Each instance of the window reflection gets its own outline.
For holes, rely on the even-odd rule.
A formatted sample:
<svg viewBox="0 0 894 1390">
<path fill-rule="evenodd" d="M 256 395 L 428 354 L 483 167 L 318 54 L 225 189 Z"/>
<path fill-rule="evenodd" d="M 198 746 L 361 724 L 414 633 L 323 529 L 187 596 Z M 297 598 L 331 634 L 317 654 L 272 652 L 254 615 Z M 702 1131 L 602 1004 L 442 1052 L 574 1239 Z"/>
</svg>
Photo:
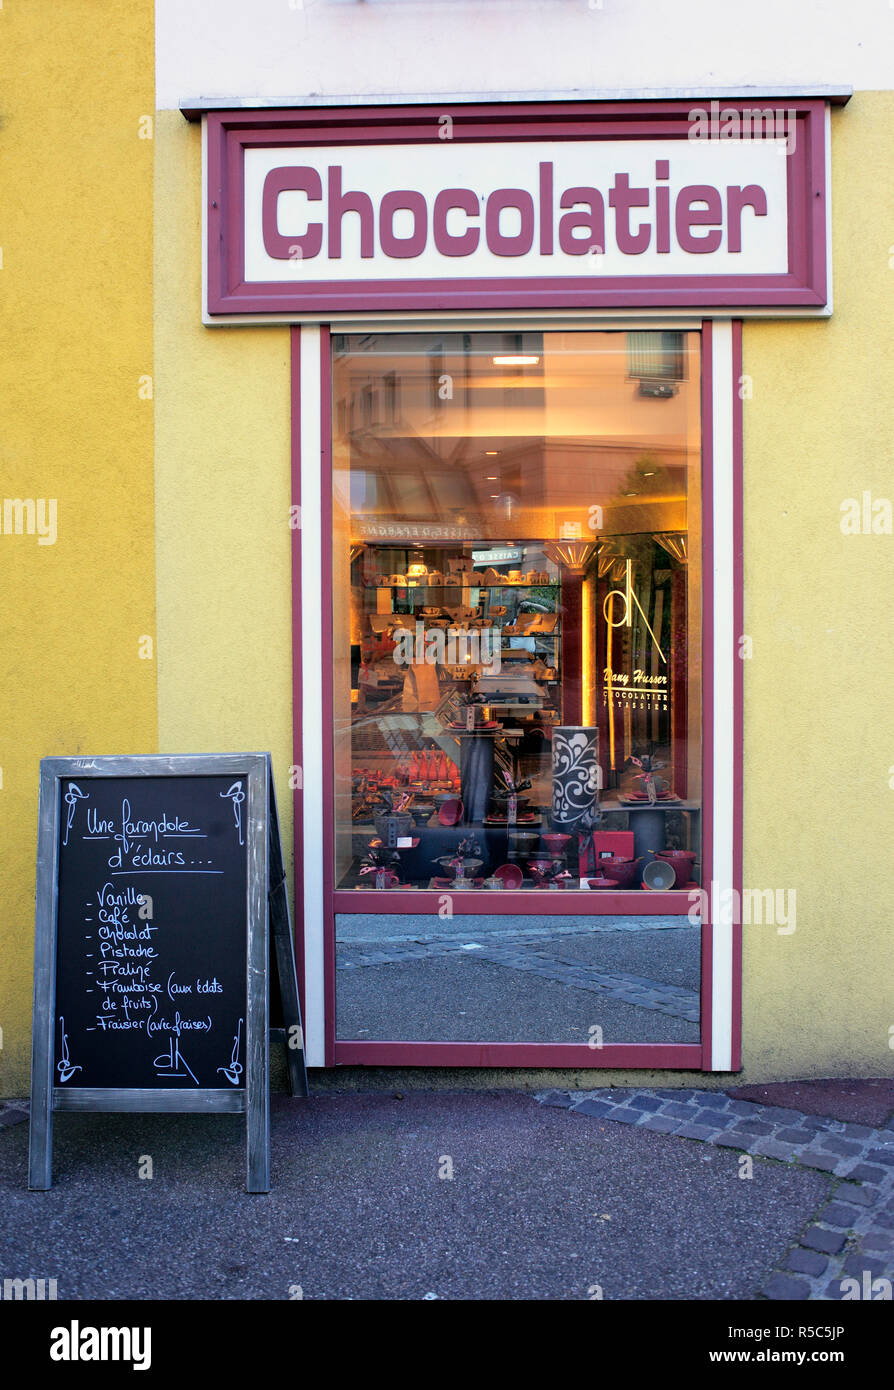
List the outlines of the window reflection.
<svg viewBox="0 0 894 1390">
<path fill-rule="evenodd" d="M 700 872 L 700 433 L 699 340 L 696 332 L 348 334 L 333 338 L 335 825 L 335 883 L 340 890 L 520 892 L 551 890 L 636 895 L 688 886 Z"/>
</svg>

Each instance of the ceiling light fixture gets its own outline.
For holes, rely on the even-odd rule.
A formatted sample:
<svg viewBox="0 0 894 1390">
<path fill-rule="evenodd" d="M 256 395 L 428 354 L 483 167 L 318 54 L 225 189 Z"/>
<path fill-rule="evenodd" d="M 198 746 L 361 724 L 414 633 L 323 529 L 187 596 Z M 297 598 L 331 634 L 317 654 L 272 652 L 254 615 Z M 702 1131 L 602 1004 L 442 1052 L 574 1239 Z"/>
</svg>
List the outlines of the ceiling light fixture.
<svg viewBox="0 0 894 1390">
<path fill-rule="evenodd" d="M 583 574 L 590 560 L 599 548 L 599 542 L 565 539 L 560 541 L 550 540 L 543 542 L 543 549 L 548 558 L 554 563 L 575 574 Z"/>
<path fill-rule="evenodd" d="M 681 564 L 686 564 L 688 559 L 688 538 L 686 533 L 662 533 L 653 535 L 653 539 L 676 560 Z"/>
<path fill-rule="evenodd" d="M 518 355 L 497 355 L 492 358 L 494 366 L 513 366 L 538 365 L 540 361 L 540 356 L 516 354 Z"/>
</svg>

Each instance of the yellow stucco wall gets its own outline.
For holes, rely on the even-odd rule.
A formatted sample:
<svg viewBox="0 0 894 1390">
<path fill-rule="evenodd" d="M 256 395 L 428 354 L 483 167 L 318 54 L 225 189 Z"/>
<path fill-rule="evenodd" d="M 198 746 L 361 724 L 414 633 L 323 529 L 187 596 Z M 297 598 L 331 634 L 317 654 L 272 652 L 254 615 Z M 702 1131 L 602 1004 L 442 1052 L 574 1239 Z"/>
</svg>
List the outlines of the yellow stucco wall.
<svg viewBox="0 0 894 1390">
<path fill-rule="evenodd" d="M 205 329 L 200 322 L 200 131 L 175 112 L 158 112 L 152 141 L 139 139 L 140 121 L 153 107 L 152 6 L 149 0 L 105 3 L 102 27 L 89 0 L 60 5 L 4 8 L 3 164 L 6 187 L 29 192 L 4 199 L 2 293 L 3 497 L 58 498 L 58 540 L 39 547 L 35 537 L 0 536 L 4 613 L 0 818 L 3 852 L 0 1096 L 27 1092 L 38 758 L 51 753 L 272 749 L 287 851 L 291 832 L 291 637 L 289 500 L 289 336 L 286 327 Z M 894 201 L 888 171 L 893 95 L 860 93 L 833 120 L 835 315 L 829 322 L 748 322 L 744 332 L 744 364 L 754 395 L 745 405 L 745 628 L 755 645 L 745 669 L 745 883 L 797 892 L 797 928 L 745 927 L 744 1078 L 892 1073 L 891 934 L 885 902 L 891 887 L 891 785 L 889 596 L 894 588 L 894 537 L 841 535 L 839 503 L 847 497 L 890 497 L 894 345 Z M 50 187 L 58 214 L 44 220 L 38 189 Z M 142 373 L 153 374 L 154 401 L 138 397 Z M 139 659 L 142 636 L 158 640 L 152 661 Z"/>
<path fill-rule="evenodd" d="M 0 381 L 3 420 L 0 453 L 3 498 L 57 500 L 56 544 L 38 545 L 36 536 L 0 534 L 3 677 L 0 683 L 0 836 L 4 881 L 0 901 L 0 1095 L 27 1094 L 29 1084 L 38 760 L 50 754 L 153 752 L 156 746 L 156 663 L 139 657 L 140 637 L 155 635 L 152 401 L 139 399 L 139 377 L 152 372 L 152 139 L 140 139 L 141 119 L 154 109 L 153 6 L 150 0 L 106 0 L 100 14 L 93 0 L 5 5 L 0 13 L 2 233 Z"/>
<path fill-rule="evenodd" d="M 888 1029 L 894 1026 L 894 791 L 889 780 L 894 759 L 892 724 L 894 536 L 842 534 L 840 504 L 845 498 L 894 498 L 894 189 L 890 175 L 894 93 L 857 93 L 846 107 L 832 113 L 834 314 L 827 322 L 745 323 L 743 344 L 744 370 L 753 380 L 753 398 L 744 405 L 745 632 L 754 638 L 754 656 L 745 663 L 744 876 L 746 886 L 797 889 L 797 929 L 788 937 L 769 927 L 745 927 L 744 1055 L 748 1076 L 890 1075 L 894 1069 Z"/>
<path fill-rule="evenodd" d="M 290 453 L 290 336 L 288 327 L 205 328 L 201 321 L 201 130 L 174 111 L 157 113 L 155 203 L 156 537 L 159 693 L 159 747 L 162 752 L 272 751 L 285 854 L 291 863 L 292 803 L 287 774 L 292 763 Z"/>
</svg>

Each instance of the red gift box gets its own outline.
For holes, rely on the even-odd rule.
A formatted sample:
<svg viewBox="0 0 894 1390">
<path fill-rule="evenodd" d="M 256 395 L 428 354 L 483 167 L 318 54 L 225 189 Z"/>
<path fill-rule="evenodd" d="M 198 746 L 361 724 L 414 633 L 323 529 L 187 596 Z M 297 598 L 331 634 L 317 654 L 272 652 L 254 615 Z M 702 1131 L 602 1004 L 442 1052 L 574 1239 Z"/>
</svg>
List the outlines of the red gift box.
<svg viewBox="0 0 894 1390">
<path fill-rule="evenodd" d="M 592 836 L 595 854 L 597 874 L 599 871 L 599 865 L 602 858 L 615 857 L 629 860 L 634 858 L 634 832 L 629 831 L 593 831 Z M 581 879 L 592 875 L 592 870 L 587 864 L 585 851 L 579 855 L 579 870 Z"/>
</svg>

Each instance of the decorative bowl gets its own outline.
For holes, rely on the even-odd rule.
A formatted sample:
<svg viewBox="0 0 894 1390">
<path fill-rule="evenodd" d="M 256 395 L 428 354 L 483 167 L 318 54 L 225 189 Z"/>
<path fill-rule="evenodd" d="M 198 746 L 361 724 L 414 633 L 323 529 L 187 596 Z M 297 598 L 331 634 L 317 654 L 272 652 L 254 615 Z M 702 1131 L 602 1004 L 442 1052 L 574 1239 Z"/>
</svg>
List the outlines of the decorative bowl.
<svg viewBox="0 0 894 1390">
<path fill-rule="evenodd" d="M 524 878 L 523 872 L 517 864 L 505 864 L 494 870 L 494 877 L 501 880 L 505 889 L 521 888 Z"/>
<path fill-rule="evenodd" d="M 441 855 L 432 861 L 443 866 L 446 875 L 451 875 L 456 878 L 473 878 L 476 870 L 481 867 L 483 860 L 465 857 L 461 862 L 457 862 L 457 855 Z"/>
<path fill-rule="evenodd" d="M 377 836 L 387 845 L 389 822 L 393 822 L 395 826 L 395 833 L 397 837 L 405 837 L 410 834 L 413 824 L 412 816 L 407 812 L 393 813 L 395 812 L 374 813 L 374 824 Z"/>
<path fill-rule="evenodd" d="M 654 783 L 657 794 L 660 796 L 666 793 L 670 790 L 670 783 L 667 778 L 653 774 L 651 774 L 651 779 Z M 642 788 L 645 792 L 647 786 L 648 778 L 648 774 L 636 774 L 635 780 L 642 782 Z"/>
<path fill-rule="evenodd" d="M 600 858 L 598 864 L 603 876 L 612 878 L 623 888 L 633 888 L 639 886 L 640 876 L 640 867 L 638 861 L 611 856 Z"/>
<path fill-rule="evenodd" d="M 461 800 L 455 797 L 446 799 L 440 806 L 438 813 L 438 819 L 443 826 L 455 826 L 461 822 L 463 815 L 463 804 Z"/>
<path fill-rule="evenodd" d="M 654 891 L 666 891 L 677 885 L 676 868 L 666 860 L 656 858 L 645 865 L 642 875 L 642 881 L 647 888 Z"/>
<path fill-rule="evenodd" d="M 603 876 L 587 880 L 590 889 L 597 890 L 609 890 L 618 889 L 620 886 L 616 880 Z"/>
<path fill-rule="evenodd" d="M 684 888 L 692 879 L 692 868 L 696 858 L 695 852 L 683 850 L 665 850 L 656 852 L 656 858 L 665 862 L 671 866 L 675 873 L 676 882 L 675 887 Z"/>
</svg>

